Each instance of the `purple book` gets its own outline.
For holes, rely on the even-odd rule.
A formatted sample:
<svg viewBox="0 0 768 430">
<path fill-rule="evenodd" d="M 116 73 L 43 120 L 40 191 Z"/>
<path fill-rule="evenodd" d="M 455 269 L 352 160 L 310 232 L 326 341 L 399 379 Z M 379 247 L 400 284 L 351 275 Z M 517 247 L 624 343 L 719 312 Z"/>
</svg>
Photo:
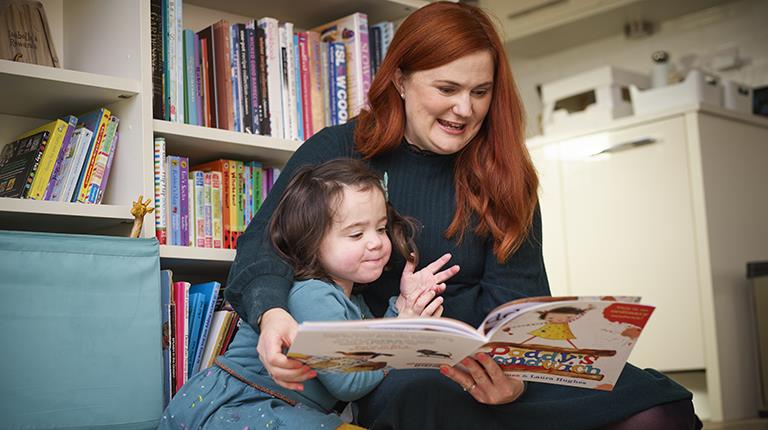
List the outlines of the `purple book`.
<svg viewBox="0 0 768 430">
<path fill-rule="evenodd" d="M 60 176 L 62 164 L 66 154 L 68 152 L 72 135 L 77 125 L 77 117 L 69 115 L 61 119 L 69 123 L 63 140 L 62 145 L 54 165 L 49 182 L 44 193 L 43 200 L 51 200 L 52 194 L 57 182 L 61 179 Z"/>
<path fill-rule="evenodd" d="M 189 239 L 189 188 L 188 184 L 189 176 L 189 160 L 185 157 L 179 157 L 180 175 L 180 201 L 179 205 L 180 215 L 180 246 L 190 246 Z"/>
<path fill-rule="evenodd" d="M 194 39 L 194 59 L 195 81 L 196 114 L 197 116 L 197 125 L 204 126 L 204 116 L 202 90 L 201 62 L 200 53 L 200 37 L 196 32 L 193 37 Z"/>
</svg>

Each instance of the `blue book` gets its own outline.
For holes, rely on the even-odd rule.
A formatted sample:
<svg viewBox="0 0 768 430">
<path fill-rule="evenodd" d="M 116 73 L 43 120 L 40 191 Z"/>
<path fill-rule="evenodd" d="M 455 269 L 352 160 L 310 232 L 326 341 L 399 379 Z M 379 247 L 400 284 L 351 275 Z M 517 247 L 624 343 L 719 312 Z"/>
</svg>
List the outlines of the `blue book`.
<svg viewBox="0 0 768 430">
<path fill-rule="evenodd" d="M 203 304 L 202 313 L 202 318 L 200 332 L 194 353 L 194 360 L 190 358 L 191 367 L 190 368 L 192 372 L 198 372 L 202 363 L 203 354 L 210 327 L 212 316 L 214 312 L 220 289 L 221 284 L 215 281 L 205 283 L 192 285 L 190 288 L 190 294 L 201 294 Z M 190 356 L 191 358 L 194 350 L 190 349 Z"/>
<path fill-rule="evenodd" d="M 163 362 L 163 408 L 165 408 L 172 397 L 174 384 L 173 379 L 175 372 L 174 366 L 175 362 L 173 353 L 174 349 L 174 337 L 171 325 L 173 321 L 173 313 L 172 306 L 173 302 L 171 298 L 172 292 L 172 271 L 168 270 L 161 270 L 161 307 Z"/>
<path fill-rule="evenodd" d="M 200 330 L 202 321 L 204 306 L 204 297 L 201 293 L 193 294 L 190 287 L 188 315 L 189 323 L 189 332 L 188 345 L 187 345 L 189 357 L 187 373 L 190 379 L 194 374 L 193 359 L 196 351 L 200 336 Z"/>
<path fill-rule="evenodd" d="M 293 34 L 293 43 L 294 47 L 293 51 L 294 55 L 294 61 L 296 73 L 295 74 L 296 98 L 298 137 L 301 141 L 305 140 L 304 126 L 303 122 L 303 111 L 302 107 L 303 99 L 301 81 L 301 70 L 298 34 Z"/>
<path fill-rule="evenodd" d="M 195 58 L 195 34 L 192 30 L 186 29 L 183 31 L 184 65 L 184 117 L 187 123 L 193 125 L 198 125 L 197 119 L 197 78 Z"/>
<path fill-rule="evenodd" d="M 230 26 L 231 39 L 230 44 L 231 68 L 230 72 L 232 77 L 232 98 L 234 117 L 234 131 L 244 132 L 242 121 L 242 101 L 240 93 L 240 60 L 239 51 L 240 37 L 237 23 Z"/>
</svg>

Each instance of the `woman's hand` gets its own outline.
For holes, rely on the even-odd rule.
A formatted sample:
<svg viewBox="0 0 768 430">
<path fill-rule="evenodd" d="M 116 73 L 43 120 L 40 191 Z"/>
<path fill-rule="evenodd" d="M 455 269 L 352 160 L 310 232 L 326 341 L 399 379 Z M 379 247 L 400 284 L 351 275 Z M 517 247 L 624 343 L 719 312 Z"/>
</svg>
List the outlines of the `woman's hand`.
<svg viewBox="0 0 768 430">
<path fill-rule="evenodd" d="M 315 377 L 316 373 L 310 368 L 297 360 L 291 359 L 284 354 L 283 350 L 290 346 L 297 333 L 298 325 L 294 318 L 286 310 L 279 308 L 273 308 L 263 314 L 260 324 L 260 334 L 257 349 L 260 359 L 275 382 L 282 387 L 293 390 L 303 390 L 303 381 Z"/>
<path fill-rule="evenodd" d="M 427 317 L 437 317 L 441 316 L 443 312 L 443 308 L 442 304 L 444 299 L 441 297 L 436 297 L 437 292 L 433 289 L 425 288 L 419 292 L 411 295 L 410 298 L 401 300 L 402 294 L 398 298 L 396 305 L 398 309 L 398 318 L 405 318 L 422 316 Z"/>
<path fill-rule="evenodd" d="M 485 353 L 477 353 L 462 360 L 461 364 L 464 368 L 441 366 L 440 372 L 458 384 L 481 404 L 496 405 L 510 403 L 518 399 L 523 393 L 525 389 L 524 383 L 521 379 L 507 377 L 495 361 Z"/>
<path fill-rule="evenodd" d="M 444 271 L 438 271 L 451 259 L 451 254 L 447 253 L 415 273 L 415 265 L 413 261 L 407 261 L 401 277 L 400 292 L 396 304 L 397 308 L 401 309 L 405 307 L 407 302 L 413 303 L 426 290 L 434 291 L 435 295 L 439 295 L 445 290 L 446 286 L 444 282 L 459 272 L 459 265 L 454 265 Z"/>
</svg>

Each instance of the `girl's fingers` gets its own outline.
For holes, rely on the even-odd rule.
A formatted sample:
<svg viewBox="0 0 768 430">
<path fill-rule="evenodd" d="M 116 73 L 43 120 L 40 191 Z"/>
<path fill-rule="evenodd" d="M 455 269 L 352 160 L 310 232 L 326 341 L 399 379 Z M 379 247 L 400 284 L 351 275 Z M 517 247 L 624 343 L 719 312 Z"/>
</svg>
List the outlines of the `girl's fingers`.
<svg viewBox="0 0 768 430">
<path fill-rule="evenodd" d="M 440 283 L 444 282 L 452 277 L 460 271 L 460 265 L 454 265 L 447 269 L 435 274 L 435 282 Z"/>
<path fill-rule="evenodd" d="M 436 294 L 433 290 L 429 289 L 424 289 L 419 295 L 415 302 L 414 306 L 415 310 L 419 313 L 432 301 Z"/>
<path fill-rule="evenodd" d="M 414 273 L 415 267 L 415 265 L 414 261 L 410 260 L 406 260 L 405 266 L 403 270 L 403 276 L 409 275 Z"/>
<path fill-rule="evenodd" d="M 433 314 L 440 308 L 443 301 L 443 297 L 437 297 L 428 304 L 424 309 L 421 314 L 421 316 L 438 316 Z"/>
<path fill-rule="evenodd" d="M 451 259 L 451 253 L 447 253 L 442 256 L 428 265 L 421 270 L 426 270 L 430 273 L 435 273 Z"/>
</svg>

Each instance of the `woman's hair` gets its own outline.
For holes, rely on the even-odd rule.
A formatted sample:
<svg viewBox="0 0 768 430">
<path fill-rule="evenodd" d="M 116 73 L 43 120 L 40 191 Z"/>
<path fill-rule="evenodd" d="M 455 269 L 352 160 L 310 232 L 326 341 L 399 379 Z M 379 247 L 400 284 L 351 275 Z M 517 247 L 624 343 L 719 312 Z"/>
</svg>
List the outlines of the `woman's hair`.
<svg viewBox="0 0 768 430">
<path fill-rule="evenodd" d="M 394 149 L 402 142 L 406 120 L 404 105 L 394 83 L 398 68 L 407 76 L 411 72 L 433 69 L 475 52 L 486 51 L 492 55 L 494 67 L 494 79 L 491 104 L 485 120 L 478 133 L 467 146 L 458 153 L 455 166 L 456 211 L 452 221 L 445 233 L 446 237 L 461 240 L 472 219 L 476 219 L 475 232 L 482 237 L 491 234 L 494 240 L 494 253 L 498 261 L 503 262 L 519 248 L 527 236 L 532 223 L 537 200 L 538 178 L 524 142 L 524 113 L 501 40 L 488 16 L 479 8 L 460 3 L 436 2 L 419 9 L 406 18 L 397 31 L 368 93 L 370 107 L 360 113 L 355 132 L 356 147 L 366 159 Z"/>
<path fill-rule="evenodd" d="M 313 166 L 306 166 L 299 169 L 290 181 L 270 219 L 269 232 L 272 244 L 278 254 L 293 267 L 295 280 L 320 279 L 331 280 L 321 264 L 318 256 L 321 242 L 333 224 L 335 214 L 341 203 L 344 187 L 352 187 L 362 191 L 374 189 L 386 196 L 380 177 L 362 161 L 348 158 L 341 158 Z M 416 261 L 418 257 L 415 243 L 416 225 L 413 219 L 399 215 L 387 201 L 387 232 L 395 249 L 406 259 Z"/>
</svg>

